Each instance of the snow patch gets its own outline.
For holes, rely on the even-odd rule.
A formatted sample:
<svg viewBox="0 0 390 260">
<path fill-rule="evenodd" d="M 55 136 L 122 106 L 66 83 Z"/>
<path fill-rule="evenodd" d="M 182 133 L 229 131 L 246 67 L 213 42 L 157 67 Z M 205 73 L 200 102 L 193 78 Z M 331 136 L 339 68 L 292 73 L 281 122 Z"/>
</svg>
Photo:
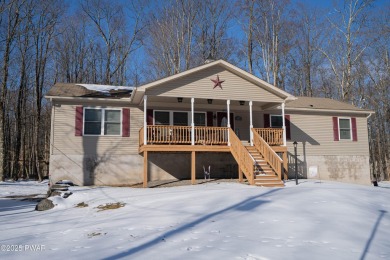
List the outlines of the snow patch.
<svg viewBox="0 0 390 260">
<path fill-rule="evenodd" d="M 211 183 L 168 188 L 145 189 L 110 187 L 68 187 L 73 194 L 65 199 L 59 196 L 49 198 L 57 205 L 53 209 L 43 212 L 34 211 L 35 203 L 27 201 L 12 200 L 4 197 L 0 199 L 0 223 L 2 223 L 1 237 L 3 244 L 14 245 L 44 245 L 45 250 L 37 252 L 0 252 L 1 259 L 57 259 L 59 255 L 65 255 L 71 259 L 82 259 L 86 257 L 94 259 L 243 259 L 254 260 L 277 259 L 314 259 L 318 260 L 339 259 L 390 259 L 390 248 L 388 242 L 390 235 L 390 186 L 388 182 L 380 182 L 378 187 L 322 181 L 299 180 L 299 185 L 295 185 L 295 181 L 288 182 L 285 188 L 263 188 L 231 183 Z M 35 182 L 0 183 L 0 194 L 23 194 L 46 190 L 48 186 Z M 116 210 L 98 211 L 97 206 L 111 203 L 124 203 L 127 205 Z M 75 207 L 81 203 L 88 204 L 88 207 Z"/>
<path fill-rule="evenodd" d="M 78 85 L 87 88 L 88 90 L 100 92 L 105 93 L 109 93 L 110 90 L 129 90 L 129 91 L 133 90 L 133 87 L 127 86 L 118 86 L 108 85 L 90 84 L 76 84 Z"/>
</svg>

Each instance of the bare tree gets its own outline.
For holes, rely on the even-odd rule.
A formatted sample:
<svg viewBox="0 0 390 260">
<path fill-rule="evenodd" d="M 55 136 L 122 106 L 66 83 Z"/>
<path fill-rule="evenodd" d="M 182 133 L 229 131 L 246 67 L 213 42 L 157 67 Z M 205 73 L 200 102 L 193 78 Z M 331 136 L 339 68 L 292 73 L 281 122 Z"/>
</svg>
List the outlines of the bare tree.
<svg viewBox="0 0 390 260">
<path fill-rule="evenodd" d="M 371 116 L 369 124 L 371 169 L 375 180 L 389 180 L 390 174 L 390 106 L 389 102 L 390 98 L 390 26 L 390 20 L 388 13 L 390 10 L 390 5 L 383 10 L 376 13 L 377 20 L 374 25 L 374 32 L 382 35 L 373 45 L 370 49 L 364 64 L 366 71 L 369 80 L 364 82 L 365 86 L 365 91 L 362 95 L 362 99 L 364 107 L 372 107 L 375 111 L 375 115 Z"/>
<path fill-rule="evenodd" d="M 122 4 L 122 2 L 115 2 L 107 0 L 84 0 L 81 5 L 82 9 L 92 22 L 105 47 L 105 54 L 102 58 L 105 64 L 103 83 L 110 84 L 114 81 L 119 84 L 121 84 L 120 79 L 114 79 L 114 77 L 120 74 L 121 69 L 123 69 L 126 64 L 128 56 L 135 50 L 140 47 L 141 39 L 141 33 L 144 26 L 142 23 L 143 8 L 144 4 L 140 1 L 131 1 L 126 5 Z M 132 17 L 127 17 L 132 20 L 126 24 L 126 16 L 124 10 L 126 8 L 131 8 Z"/>
<path fill-rule="evenodd" d="M 62 1 L 58 0 L 53 0 L 49 1 L 45 0 L 35 1 L 35 16 L 31 25 L 32 29 L 35 66 L 34 74 L 35 100 L 35 106 L 36 114 L 34 128 L 34 150 L 33 159 L 35 163 L 35 170 L 40 180 L 42 178 L 40 161 L 42 161 L 42 155 L 40 147 L 44 147 L 44 142 L 42 142 L 40 138 L 41 134 L 41 125 L 42 103 L 44 87 L 46 83 L 45 79 L 48 60 L 52 50 L 52 43 L 57 25 L 59 21 L 59 18 L 63 11 L 61 7 Z"/>
<path fill-rule="evenodd" d="M 193 43 L 195 20 L 197 18 L 200 2 L 196 1 L 175 0 L 170 2 L 166 6 L 162 6 L 159 11 L 151 16 L 148 28 L 149 41 L 147 43 L 147 52 L 149 55 L 151 64 L 155 69 L 155 73 L 157 77 L 168 76 L 190 68 L 191 66 L 194 42 Z"/>
<path fill-rule="evenodd" d="M 339 88 L 339 97 L 345 101 L 353 101 L 354 71 L 358 62 L 372 41 L 362 37 L 369 28 L 368 25 L 368 9 L 373 1 L 374 0 L 349 0 L 344 2 L 343 6 L 339 7 L 334 7 L 334 11 L 327 18 L 329 23 L 333 29 L 332 33 L 329 37 L 328 45 L 320 49 L 323 54 L 327 59 L 335 78 L 335 82 Z"/>
<path fill-rule="evenodd" d="M 268 82 L 273 82 L 274 85 L 284 89 L 285 87 L 285 83 L 281 74 L 281 69 L 282 55 L 286 55 L 289 49 L 287 41 L 288 39 L 287 35 L 283 35 L 284 32 L 288 32 L 288 30 L 283 27 L 287 26 L 287 12 L 289 4 L 288 1 L 265 0 L 263 1 L 257 1 L 255 12 L 257 14 L 254 29 L 254 34 L 260 53 L 257 62 L 261 75 L 263 75 Z"/>
<path fill-rule="evenodd" d="M 1 86 L 0 109 L 0 177 L 3 181 L 5 177 L 4 173 L 5 169 L 6 158 L 5 139 L 5 105 L 7 96 L 8 86 L 8 81 L 11 51 L 16 37 L 16 33 L 18 25 L 20 21 L 20 8 L 23 3 L 24 2 L 15 0 L 16 1 L 9 1 L 5 7 L 3 2 L 2 7 L 3 10 L 2 17 L 6 21 L 2 21 L 1 25 L 4 26 L 1 31 L 4 31 L 4 39 L 1 41 L 4 42 L 3 58 L 2 71 Z"/>
<path fill-rule="evenodd" d="M 71 15 L 67 23 L 61 24 L 58 29 L 59 34 L 55 39 L 55 53 L 56 75 L 56 81 L 72 83 L 76 82 L 78 83 L 95 82 L 92 77 L 94 66 L 87 66 L 88 60 L 96 60 L 95 52 L 89 50 L 89 46 L 95 44 L 88 38 L 87 27 L 87 17 L 80 12 Z"/>
<path fill-rule="evenodd" d="M 237 20 L 240 22 L 242 29 L 245 34 L 246 38 L 245 45 L 245 50 L 244 50 L 247 61 L 249 73 L 253 73 L 254 53 L 255 44 L 254 43 L 254 34 L 255 12 L 255 6 L 256 0 L 243 0 L 238 2 L 238 14 L 236 15 L 238 18 Z"/>
<path fill-rule="evenodd" d="M 291 67 L 289 72 L 290 84 L 294 86 L 294 94 L 301 96 L 313 96 L 314 92 L 314 84 L 320 82 L 318 79 L 318 73 L 320 66 L 323 62 L 323 58 L 321 54 L 317 49 L 321 47 L 323 36 L 323 34 L 319 27 L 324 25 L 319 20 L 320 15 L 318 10 L 308 6 L 303 3 L 298 3 L 295 9 L 294 15 L 292 23 L 294 37 L 293 38 L 293 48 L 290 53 L 289 62 Z"/>
<path fill-rule="evenodd" d="M 234 16 L 233 5 L 230 5 L 228 1 L 220 0 L 206 0 L 201 2 L 198 24 L 195 37 L 197 45 L 195 49 L 193 58 L 197 65 L 202 64 L 209 56 L 215 59 L 222 59 L 229 60 L 233 55 L 236 50 L 234 46 L 235 40 L 231 37 L 229 37 L 228 32 L 229 26 Z"/>
</svg>

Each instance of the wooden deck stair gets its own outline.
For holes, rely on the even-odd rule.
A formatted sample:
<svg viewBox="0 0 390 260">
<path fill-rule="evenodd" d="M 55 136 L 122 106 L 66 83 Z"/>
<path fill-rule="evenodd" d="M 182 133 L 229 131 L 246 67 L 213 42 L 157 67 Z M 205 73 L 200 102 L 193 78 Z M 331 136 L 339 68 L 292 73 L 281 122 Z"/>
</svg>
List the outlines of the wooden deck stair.
<svg viewBox="0 0 390 260">
<path fill-rule="evenodd" d="M 254 166 L 254 184 L 258 186 L 269 187 L 284 187 L 284 185 L 283 181 L 279 180 L 278 176 L 277 175 L 270 166 L 264 159 L 264 158 L 260 153 L 254 146 L 246 145 L 245 146 L 245 147 L 254 160 L 255 161 Z"/>
</svg>

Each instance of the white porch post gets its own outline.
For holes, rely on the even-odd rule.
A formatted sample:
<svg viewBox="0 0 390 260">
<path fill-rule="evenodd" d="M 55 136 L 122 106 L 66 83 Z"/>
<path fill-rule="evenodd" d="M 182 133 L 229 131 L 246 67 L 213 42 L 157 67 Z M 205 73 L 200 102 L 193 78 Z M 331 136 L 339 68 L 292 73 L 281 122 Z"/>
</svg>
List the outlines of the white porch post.
<svg viewBox="0 0 390 260">
<path fill-rule="evenodd" d="M 194 145 L 195 143 L 195 136 L 194 119 L 194 98 L 191 98 L 191 144 Z"/>
<path fill-rule="evenodd" d="M 283 131 L 283 145 L 286 146 L 286 134 L 285 119 L 285 104 L 283 101 L 282 106 L 282 117 L 283 127 L 282 125 Z"/>
<path fill-rule="evenodd" d="M 227 100 L 227 127 L 230 128 L 231 127 L 230 122 L 230 100 Z M 228 128 L 228 133 L 227 131 L 228 137 L 228 146 L 230 146 L 230 132 Z"/>
<path fill-rule="evenodd" d="M 144 95 L 144 145 L 147 145 L 147 95 Z"/>
<path fill-rule="evenodd" d="M 250 119 L 250 145 L 253 146 L 253 135 L 252 131 L 253 125 L 253 120 L 252 115 L 253 117 L 252 108 L 253 102 L 251 101 L 249 101 L 249 105 Z"/>
</svg>

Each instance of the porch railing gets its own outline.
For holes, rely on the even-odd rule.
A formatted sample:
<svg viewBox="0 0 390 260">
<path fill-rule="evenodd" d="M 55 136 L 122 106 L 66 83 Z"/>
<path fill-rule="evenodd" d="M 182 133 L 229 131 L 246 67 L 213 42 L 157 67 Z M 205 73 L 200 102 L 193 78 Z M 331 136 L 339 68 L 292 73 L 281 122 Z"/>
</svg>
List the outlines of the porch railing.
<svg viewBox="0 0 390 260">
<path fill-rule="evenodd" d="M 228 141 L 228 127 L 202 127 L 199 126 L 195 127 L 195 144 L 212 145 L 227 145 Z"/>
<path fill-rule="evenodd" d="M 253 128 L 254 131 L 259 134 L 259 136 L 263 138 L 265 142 L 269 144 L 270 145 L 283 145 L 283 129 L 279 128 Z"/>
<path fill-rule="evenodd" d="M 184 144 L 188 145 L 191 144 L 191 126 L 178 126 L 156 125 L 147 125 L 147 144 Z M 227 145 L 228 141 L 228 127 L 214 127 L 196 126 L 195 129 L 194 139 L 195 144 L 210 145 Z M 257 133 L 264 141 L 270 145 L 283 145 L 283 129 L 273 128 L 253 128 L 253 131 Z M 142 127 L 139 132 L 139 137 L 140 145 L 144 145 L 144 127 Z"/>
<path fill-rule="evenodd" d="M 142 127 L 139 131 L 139 146 L 145 145 L 144 144 L 144 127 Z"/>
<path fill-rule="evenodd" d="M 155 125 L 147 125 L 147 144 L 178 144 L 191 145 L 191 134 L 192 130 L 191 126 L 177 126 Z M 193 128 L 195 129 L 194 140 L 195 144 L 202 145 L 227 145 L 228 141 L 228 127 L 205 127 L 197 126 Z M 144 127 L 142 127 L 139 132 L 140 147 L 144 144 Z"/>
<path fill-rule="evenodd" d="M 257 131 L 253 129 L 253 143 L 257 150 L 262 154 L 264 158 L 267 162 L 272 168 L 278 176 L 278 177 L 281 181 L 283 166 L 282 168 L 283 161 L 268 144 L 257 132 Z"/>
<path fill-rule="evenodd" d="M 230 149 L 233 156 L 244 174 L 250 184 L 253 185 L 254 183 L 254 161 L 248 151 L 245 147 L 232 129 L 229 129 L 230 139 Z"/>
</svg>

